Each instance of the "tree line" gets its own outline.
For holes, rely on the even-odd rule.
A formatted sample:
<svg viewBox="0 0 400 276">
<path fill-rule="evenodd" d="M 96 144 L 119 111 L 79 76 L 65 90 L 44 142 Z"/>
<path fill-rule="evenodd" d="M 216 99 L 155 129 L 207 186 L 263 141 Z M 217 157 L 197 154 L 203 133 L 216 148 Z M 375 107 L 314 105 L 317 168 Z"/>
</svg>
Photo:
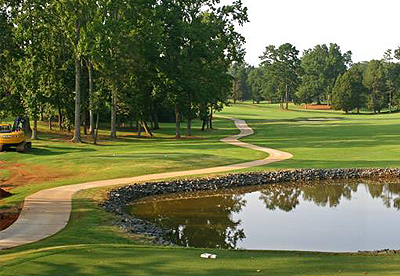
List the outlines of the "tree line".
<svg viewBox="0 0 400 276">
<path fill-rule="evenodd" d="M 37 120 L 48 120 L 57 120 L 61 129 L 74 129 L 74 142 L 81 142 L 81 126 L 85 133 L 95 134 L 96 125 L 105 114 L 109 114 L 111 124 L 110 137 L 117 137 L 117 125 L 126 122 L 136 122 L 139 130 L 143 129 L 151 134 L 149 124 L 157 130 L 160 119 L 173 119 L 176 123 L 176 137 L 181 137 L 181 121 L 187 121 L 187 135 L 191 136 L 191 121 L 199 116 L 203 121 L 203 126 L 211 120 L 213 111 L 220 109 L 226 104 L 231 90 L 232 77 L 227 71 L 233 62 L 242 62 L 244 54 L 244 37 L 235 31 L 235 25 L 241 25 L 248 21 L 247 10 L 239 0 L 229 5 L 222 5 L 219 0 L 69 0 L 0 0 L 0 117 L 27 115 L 33 123 L 33 138 L 37 138 Z"/>
<path fill-rule="evenodd" d="M 230 71 L 234 79 L 231 97 L 234 101 L 241 100 L 252 100 L 256 102 L 266 100 L 280 104 L 281 108 L 288 109 L 289 102 L 308 105 L 312 103 L 325 103 L 338 110 L 342 110 L 347 113 L 353 111 L 359 113 L 362 108 L 378 113 L 387 108 L 391 112 L 395 109 L 399 109 L 400 103 L 400 47 L 394 50 L 390 49 L 385 52 L 382 59 L 356 63 L 352 63 L 352 51 L 343 52 L 336 43 L 317 45 L 313 48 L 305 50 L 300 58 L 297 48 L 289 43 L 278 46 L 268 45 L 260 58 L 261 64 L 257 67 L 251 66 L 245 63 L 236 63 L 231 66 Z"/>
</svg>

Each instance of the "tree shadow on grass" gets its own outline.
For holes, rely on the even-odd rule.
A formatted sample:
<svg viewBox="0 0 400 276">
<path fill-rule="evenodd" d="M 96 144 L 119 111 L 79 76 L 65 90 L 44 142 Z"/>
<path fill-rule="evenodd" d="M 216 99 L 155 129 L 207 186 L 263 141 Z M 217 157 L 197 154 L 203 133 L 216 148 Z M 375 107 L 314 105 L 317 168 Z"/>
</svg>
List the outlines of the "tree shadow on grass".
<svg viewBox="0 0 400 276">
<path fill-rule="evenodd" d="M 27 154 L 39 156 L 48 156 L 61 155 L 76 152 L 93 152 L 97 150 L 91 148 L 75 147 L 67 147 L 47 146 L 41 146 L 38 148 L 34 147 L 28 151 L 24 153 Z"/>
</svg>

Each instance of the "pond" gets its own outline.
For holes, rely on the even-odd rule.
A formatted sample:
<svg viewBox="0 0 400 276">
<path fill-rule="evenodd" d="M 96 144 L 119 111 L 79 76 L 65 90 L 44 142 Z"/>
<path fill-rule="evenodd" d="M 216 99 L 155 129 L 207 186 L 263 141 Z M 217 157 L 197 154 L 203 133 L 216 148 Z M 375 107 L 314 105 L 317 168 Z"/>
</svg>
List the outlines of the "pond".
<svg viewBox="0 0 400 276">
<path fill-rule="evenodd" d="M 196 192 L 144 198 L 128 206 L 129 212 L 139 218 L 147 220 L 169 231 L 171 241 L 178 245 L 211 248 L 318 251 L 335 252 L 352 252 L 361 250 L 400 249 L 400 183 L 345 183 L 341 182 L 330 182 L 310 183 L 301 186 L 293 184 L 280 184 L 255 187 Z"/>
</svg>

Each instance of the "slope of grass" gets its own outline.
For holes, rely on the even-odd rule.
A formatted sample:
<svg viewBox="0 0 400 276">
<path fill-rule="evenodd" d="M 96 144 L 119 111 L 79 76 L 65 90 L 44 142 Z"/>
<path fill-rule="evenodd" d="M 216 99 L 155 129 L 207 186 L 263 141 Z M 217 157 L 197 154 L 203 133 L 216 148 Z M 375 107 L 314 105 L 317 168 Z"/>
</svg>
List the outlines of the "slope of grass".
<svg viewBox="0 0 400 276">
<path fill-rule="evenodd" d="M 236 275 L 347 275 L 397 275 L 400 270 L 400 256 L 396 255 L 373 256 L 375 255 L 274 251 L 249 251 L 204 249 L 151 246 L 142 239 L 135 237 L 129 237 L 110 225 L 112 220 L 111 215 L 105 212 L 94 203 L 93 198 L 100 198 L 105 189 L 80 192 L 75 198 L 73 215 L 67 227 L 59 233 L 38 243 L 23 246 L 17 249 L 0 252 L 0 275 L 122 275 L 225 275 L 229 276 Z M 217 254 L 218 258 L 214 260 L 200 258 L 200 253 L 211 252 Z"/>
</svg>

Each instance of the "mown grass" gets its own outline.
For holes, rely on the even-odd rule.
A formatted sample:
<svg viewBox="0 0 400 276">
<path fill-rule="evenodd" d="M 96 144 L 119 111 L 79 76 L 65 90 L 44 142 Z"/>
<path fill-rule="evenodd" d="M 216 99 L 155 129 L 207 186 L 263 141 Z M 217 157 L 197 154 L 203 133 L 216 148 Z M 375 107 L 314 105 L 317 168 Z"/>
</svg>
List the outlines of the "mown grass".
<svg viewBox="0 0 400 276">
<path fill-rule="evenodd" d="M 162 172 L 186 170 L 238 163 L 267 157 L 267 154 L 225 144 L 219 141 L 221 138 L 239 133 L 234 123 L 228 120 L 216 119 L 214 124 L 215 130 L 200 131 L 200 121 L 195 121 L 193 133 L 193 138 L 174 139 L 174 124 L 162 124 L 162 129 L 156 132 L 154 138 L 136 138 L 136 132 L 123 131 L 119 132 L 119 138 L 115 140 L 106 138 L 107 130 L 102 131 L 103 138 L 97 146 L 89 143 L 79 144 L 74 144 L 69 141 L 71 137 L 62 133 L 46 130 L 44 124 L 40 126 L 39 141 L 33 141 L 33 148 L 29 153 L 20 154 L 12 151 L 0 153 L 0 161 L 24 164 L 34 172 L 50 174 L 53 179 L 27 185 L 23 185 L 12 190 L 15 195 L 0 202 L 3 208 L 20 202 L 28 195 L 40 190 L 47 188 L 96 180 L 110 179 L 143 175 Z M 11 173 L 3 170 L 3 178 Z"/>
<path fill-rule="evenodd" d="M 396 255 L 374 256 L 375 255 L 274 251 L 249 251 L 204 249 L 152 246 L 140 237 L 128 236 L 111 225 L 113 217 L 104 211 L 94 201 L 100 199 L 105 189 L 95 189 L 81 192 L 75 198 L 71 220 L 67 227 L 57 234 L 38 243 L 23 246 L 19 248 L 0 252 L 0 275 L 112 275 L 217 275 L 355 275 L 397 275 L 400 270 L 400 256 Z M 218 258 L 214 260 L 200 258 L 200 253 L 211 252 L 217 254 Z"/>
<path fill-rule="evenodd" d="M 96 189 L 81 192 L 74 197 L 72 217 L 67 227 L 57 234 L 40 242 L 0 252 L 0 275 L 368 275 L 398 275 L 400 270 L 400 255 L 333 254 L 325 253 L 273 251 L 235 251 L 152 246 L 141 237 L 127 235 L 112 225 L 113 217 L 101 209 L 98 205 L 107 189 Z M 255 135 L 242 139 L 250 143 L 288 151 L 294 155 L 293 159 L 250 170 L 294 168 L 382 167 L 400 167 L 398 140 L 400 132 L 400 114 L 364 115 L 347 115 L 333 111 L 306 111 L 292 107 L 292 111 L 279 111 L 276 105 L 241 103 L 225 109 L 220 115 L 245 119 L 255 130 Z M 97 179 L 149 173 L 153 171 L 164 171 L 197 167 L 208 167 L 223 163 L 238 162 L 266 157 L 262 154 L 218 143 L 220 138 L 237 132 L 230 121 L 218 120 L 217 125 L 218 131 L 194 134 L 205 138 L 201 140 L 175 140 L 170 138 L 173 134 L 172 125 L 167 131 L 157 134 L 158 138 L 152 139 L 123 138 L 114 142 L 106 141 L 102 146 L 76 145 L 60 141 L 52 141 L 51 135 L 36 143 L 37 150 L 48 150 L 57 154 L 37 154 L 23 155 L 21 160 L 15 153 L 2 154 L 0 158 L 7 157 L 8 162 L 33 163 L 56 168 L 60 166 L 66 172 L 72 168 L 78 172 L 83 172 L 72 178 L 54 183 L 36 184 L 34 189 L 46 188 L 52 185 L 62 185 L 86 179 Z M 204 260 L 198 256 L 204 252 L 210 252 L 218 254 L 217 260 Z M 31 192 L 25 187 L 20 190 L 23 195 Z M 172 156 L 164 159 L 165 152 Z"/>
<path fill-rule="evenodd" d="M 226 109 L 222 113 L 226 116 L 236 116 L 247 119 L 248 124 L 256 130 L 255 135 L 243 139 L 243 141 L 254 144 L 278 149 L 292 153 L 295 158 L 280 163 L 276 163 L 257 168 L 255 170 L 297 168 L 328 168 L 373 167 L 400 167 L 400 149 L 399 145 L 400 131 L 400 113 L 376 115 L 367 114 L 359 115 L 347 115 L 337 111 L 326 111 L 304 110 L 291 106 L 291 110 L 287 111 L 278 110 L 276 105 L 268 105 L 264 104 L 256 105 L 242 103 Z"/>
</svg>

